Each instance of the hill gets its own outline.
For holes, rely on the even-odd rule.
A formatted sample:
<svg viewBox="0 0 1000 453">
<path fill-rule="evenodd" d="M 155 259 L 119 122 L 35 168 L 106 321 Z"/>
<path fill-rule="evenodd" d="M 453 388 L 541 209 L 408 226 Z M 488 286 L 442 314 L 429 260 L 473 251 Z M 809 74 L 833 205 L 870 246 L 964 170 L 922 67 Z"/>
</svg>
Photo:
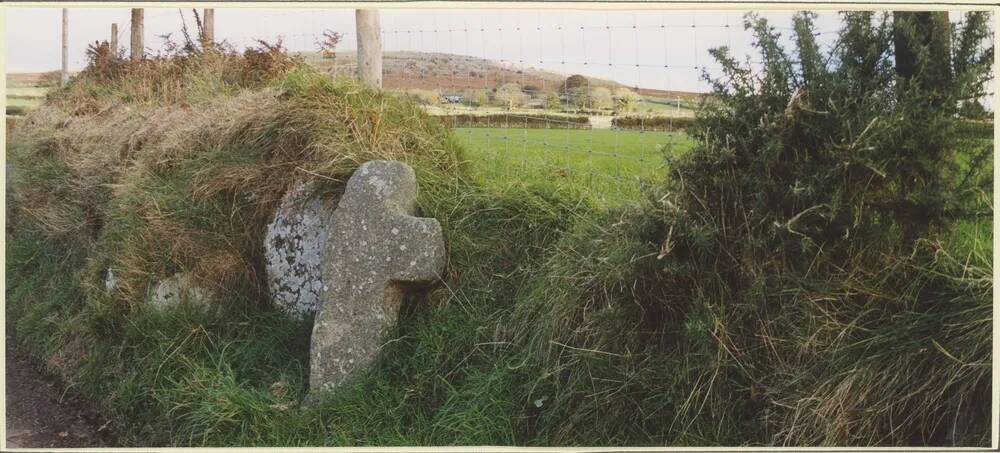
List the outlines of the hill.
<svg viewBox="0 0 1000 453">
<path fill-rule="evenodd" d="M 405 89 L 493 89 L 508 83 L 517 83 L 529 89 L 533 88 L 542 91 L 556 91 L 569 75 L 557 72 L 465 55 L 403 51 L 384 52 L 383 68 L 384 74 L 383 84 L 386 88 Z M 353 71 L 356 66 L 356 52 L 339 52 L 336 57 L 336 63 L 323 57 L 317 52 L 297 52 L 307 62 L 325 70 L 335 67 L 337 71 Z M 700 93 L 639 88 L 640 93 L 648 96 L 693 99 L 699 97 Z M 615 81 L 585 75 L 593 85 L 612 89 L 626 86 Z"/>
</svg>

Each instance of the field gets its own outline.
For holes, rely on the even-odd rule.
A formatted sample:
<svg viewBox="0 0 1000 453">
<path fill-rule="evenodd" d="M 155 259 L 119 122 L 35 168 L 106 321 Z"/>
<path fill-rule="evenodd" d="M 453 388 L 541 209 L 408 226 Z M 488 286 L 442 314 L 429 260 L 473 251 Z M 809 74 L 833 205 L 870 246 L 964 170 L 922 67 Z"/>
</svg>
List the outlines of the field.
<svg viewBox="0 0 1000 453">
<path fill-rule="evenodd" d="M 502 185 L 518 182 L 529 184 L 548 182 L 588 193 L 594 201 L 613 205 L 625 200 L 634 200 L 640 195 L 642 186 L 662 179 L 665 153 L 675 155 L 691 148 L 693 142 L 683 133 L 648 132 L 602 129 L 580 130 L 554 129 L 457 128 L 454 133 L 460 139 L 485 182 Z"/>
<path fill-rule="evenodd" d="M 38 107 L 42 102 L 46 93 L 48 92 L 48 88 L 40 87 L 12 87 L 8 86 L 6 93 L 6 106 L 10 109 L 19 109 L 22 111 L 27 111 Z"/>
<path fill-rule="evenodd" d="M 675 101 L 663 99 L 644 98 L 637 103 L 634 109 L 634 113 L 643 114 L 652 114 L 665 116 L 684 117 L 689 117 L 694 116 L 695 110 L 690 102 L 681 101 L 679 106 Z"/>
<path fill-rule="evenodd" d="M 50 88 L 45 85 L 50 85 L 53 77 L 48 73 L 15 73 L 17 74 L 6 74 L 6 105 L 9 111 L 17 111 L 21 113 L 31 110 L 40 105 Z"/>
</svg>

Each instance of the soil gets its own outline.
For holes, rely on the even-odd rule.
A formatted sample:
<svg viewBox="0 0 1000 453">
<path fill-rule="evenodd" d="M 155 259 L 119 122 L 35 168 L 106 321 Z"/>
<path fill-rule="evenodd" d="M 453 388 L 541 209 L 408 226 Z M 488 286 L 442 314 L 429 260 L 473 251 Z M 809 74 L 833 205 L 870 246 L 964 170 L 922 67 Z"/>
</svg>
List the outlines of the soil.
<svg viewBox="0 0 1000 453">
<path fill-rule="evenodd" d="M 91 403 L 72 390 L 67 390 L 61 380 L 44 372 L 36 362 L 16 349 L 16 342 L 7 328 L 6 347 L 6 448 L 61 448 L 106 447 L 114 446 L 114 437 L 109 428 L 110 423 L 99 414 Z"/>
</svg>

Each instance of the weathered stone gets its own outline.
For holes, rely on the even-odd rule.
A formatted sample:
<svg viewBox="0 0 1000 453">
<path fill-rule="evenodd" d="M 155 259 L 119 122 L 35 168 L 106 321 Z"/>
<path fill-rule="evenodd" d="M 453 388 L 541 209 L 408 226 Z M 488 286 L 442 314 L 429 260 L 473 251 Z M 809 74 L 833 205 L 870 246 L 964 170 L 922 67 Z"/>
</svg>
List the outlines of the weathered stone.
<svg viewBox="0 0 1000 453">
<path fill-rule="evenodd" d="M 109 267 L 106 271 L 105 276 L 105 287 L 108 292 L 113 291 L 116 286 L 117 282 L 113 272 L 113 269 Z"/>
<path fill-rule="evenodd" d="M 320 293 L 322 288 L 321 267 L 322 254 L 331 230 L 333 213 L 336 206 L 335 197 L 316 194 L 311 185 L 299 183 L 283 196 L 272 223 L 268 225 L 264 246 L 265 264 L 271 299 L 276 306 L 293 317 L 301 319 L 310 314 L 315 313 L 320 303 Z"/>
<path fill-rule="evenodd" d="M 341 384 L 355 372 L 374 360 L 386 332 L 394 325 L 406 289 L 437 282 L 445 264 L 445 248 L 440 225 L 435 219 L 415 217 L 417 188 L 414 171 L 402 162 L 372 161 L 362 165 L 350 179 L 333 217 L 332 233 L 327 243 L 323 259 L 322 276 L 324 283 L 322 303 L 314 325 L 311 342 L 310 386 L 311 396 Z"/>
<path fill-rule="evenodd" d="M 160 281 L 155 287 L 151 301 L 153 306 L 158 309 L 162 309 L 174 307 L 186 303 L 201 306 L 205 306 L 209 298 L 209 292 L 197 284 L 191 276 L 185 273 L 179 273 Z"/>
</svg>

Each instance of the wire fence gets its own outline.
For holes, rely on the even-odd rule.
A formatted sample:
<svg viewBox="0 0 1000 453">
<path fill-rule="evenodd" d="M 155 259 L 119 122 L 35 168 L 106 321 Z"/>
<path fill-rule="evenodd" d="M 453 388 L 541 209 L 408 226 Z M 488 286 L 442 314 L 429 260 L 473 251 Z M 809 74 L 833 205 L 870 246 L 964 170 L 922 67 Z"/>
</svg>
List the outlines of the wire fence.
<svg viewBox="0 0 1000 453">
<path fill-rule="evenodd" d="M 694 11 L 478 10 L 388 10 L 381 10 L 384 88 L 412 95 L 432 115 L 451 125 L 485 179 L 497 183 L 555 184 L 585 193 L 597 203 L 614 204 L 637 201 L 644 187 L 665 177 L 665 156 L 683 152 L 693 145 L 685 131 L 709 87 L 703 75 L 717 75 L 721 70 L 707 50 L 726 45 L 736 56 L 751 55 L 752 36 L 743 26 L 744 11 Z M 240 51 L 263 42 L 281 42 L 285 48 L 327 71 L 350 76 L 356 70 L 354 9 L 309 9 L 270 10 L 216 9 L 214 37 Z M 192 10 L 146 9 L 146 48 L 155 53 L 160 35 L 179 39 L 182 22 L 196 34 Z M 318 48 L 327 30 L 342 34 L 335 58 L 324 58 Z M 783 35 L 791 35 L 791 12 L 763 13 Z M 821 45 L 836 31 L 834 12 L 817 20 Z M 122 11 L 118 41 L 126 47 L 129 35 L 127 11 Z"/>
</svg>

